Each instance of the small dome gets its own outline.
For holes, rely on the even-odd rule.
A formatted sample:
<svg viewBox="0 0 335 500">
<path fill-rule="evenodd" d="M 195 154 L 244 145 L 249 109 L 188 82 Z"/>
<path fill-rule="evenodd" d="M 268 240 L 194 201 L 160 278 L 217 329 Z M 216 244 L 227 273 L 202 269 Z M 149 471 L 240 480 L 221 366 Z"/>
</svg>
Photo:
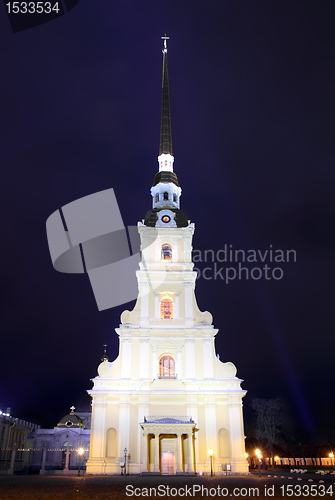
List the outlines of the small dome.
<svg viewBox="0 0 335 500">
<path fill-rule="evenodd" d="M 84 424 L 80 417 L 79 417 L 73 412 L 70 413 L 70 414 L 63 416 L 57 425 L 57 427 L 70 428 L 75 427 L 73 428 L 77 428 L 79 427 L 84 428 Z"/>
</svg>

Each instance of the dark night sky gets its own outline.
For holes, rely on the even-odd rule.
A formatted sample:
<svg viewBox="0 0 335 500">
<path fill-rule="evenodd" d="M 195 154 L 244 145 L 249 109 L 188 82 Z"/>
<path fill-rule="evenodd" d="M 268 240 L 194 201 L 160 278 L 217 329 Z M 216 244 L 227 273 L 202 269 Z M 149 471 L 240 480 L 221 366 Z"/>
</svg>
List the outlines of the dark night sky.
<svg viewBox="0 0 335 500">
<path fill-rule="evenodd" d="M 0 13 L 1 51 L 1 153 L 2 191 L 0 199 L 2 219 L 0 408 L 12 407 L 12 415 L 52 428 L 73 403 L 77 409 L 89 408 L 88 390 L 102 354 L 102 344 L 107 341 L 110 360 L 118 354 L 118 338 L 113 329 L 119 325 L 121 311 L 133 308 L 133 303 L 99 313 L 87 276 L 60 274 L 52 268 L 44 225 L 48 216 L 61 206 L 82 197 L 112 187 L 115 191 L 125 225 L 135 225 L 151 206 L 150 190 L 157 167 L 161 97 L 161 36 L 168 33 L 172 131 L 175 167 L 183 191 L 181 206 L 196 225 L 193 248 L 219 250 L 230 244 L 236 249 L 296 249 L 298 261 L 281 264 L 285 274 L 282 280 L 230 281 L 198 279 L 196 291 L 199 307 L 212 313 L 218 332 L 216 346 L 222 361 L 232 361 L 238 367 L 238 376 L 244 380 L 246 420 L 250 418 L 249 404 L 254 397 L 281 397 L 284 401 L 285 430 L 306 440 L 326 440 L 334 426 L 335 405 L 333 388 L 334 366 L 334 127 L 335 105 L 334 94 L 335 4 L 331 1 L 228 1 L 136 0 L 98 1 L 81 0 L 74 9 L 57 20 L 12 35 L 4 8 Z"/>
</svg>

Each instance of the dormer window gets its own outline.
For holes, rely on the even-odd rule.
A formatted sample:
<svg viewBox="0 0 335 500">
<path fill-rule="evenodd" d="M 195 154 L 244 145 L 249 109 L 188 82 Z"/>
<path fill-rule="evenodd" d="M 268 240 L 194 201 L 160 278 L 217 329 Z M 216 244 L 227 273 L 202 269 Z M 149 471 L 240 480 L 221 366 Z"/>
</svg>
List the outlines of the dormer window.
<svg viewBox="0 0 335 500">
<path fill-rule="evenodd" d="M 162 246 L 162 250 L 161 254 L 162 256 L 162 260 L 169 262 L 173 261 L 172 260 L 172 249 L 171 245 L 167 244 L 163 244 Z"/>
<path fill-rule="evenodd" d="M 168 192 L 164 192 L 164 200 L 168 200 L 169 199 L 168 194 Z"/>
<path fill-rule="evenodd" d="M 156 194 L 155 199 L 156 204 L 158 201 L 159 203 L 159 194 Z"/>
<path fill-rule="evenodd" d="M 165 296 L 161 299 L 160 304 L 160 318 L 163 319 L 173 319 L 173 301 L 170 297 L 166 296 Z"/>
<path fill-rule="evenodd" d="M 162 355 L 159 361 L 159 374 L 160 378 L 175 378 L 175 361 L 173 357 L 169 354 L 165 354 L 163 355 Z"/>
</svg>

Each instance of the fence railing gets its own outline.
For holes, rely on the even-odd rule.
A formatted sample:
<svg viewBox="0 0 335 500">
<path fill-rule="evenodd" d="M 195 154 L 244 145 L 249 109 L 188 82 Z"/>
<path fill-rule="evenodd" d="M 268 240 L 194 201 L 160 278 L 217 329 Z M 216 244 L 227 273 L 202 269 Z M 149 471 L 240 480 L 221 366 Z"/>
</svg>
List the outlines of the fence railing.
<svg viewBox="0 0 335 500">
<path fill-rule="evenodd" d="M 82 456 L 78 455 L 77 449 L 67 448 L 55 449 L 45 448 L 37 449 L 33 448 L 23 449 L 18 449 L 14 448 L 0 448 L 0 474 L 11 474 L 15 473 L 26 474 L 31 474 L 48 473 L 48 471 L 71 471 L 81 469 L 81 471 L 85 470 L 88 457 L 88 450 L 84 448 L 84 452 Z"/>
</svg>

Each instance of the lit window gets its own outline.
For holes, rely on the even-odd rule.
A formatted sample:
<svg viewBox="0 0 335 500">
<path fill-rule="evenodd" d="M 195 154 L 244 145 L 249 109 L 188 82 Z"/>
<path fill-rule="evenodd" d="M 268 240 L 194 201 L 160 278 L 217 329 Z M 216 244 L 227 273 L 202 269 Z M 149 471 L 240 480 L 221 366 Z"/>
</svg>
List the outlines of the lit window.
<svg viewBox="0 0 335 500">
<path fill-rule="evenodd" d="M 173 300 L 169 297 L 166 296 L 161 299 L 160 304 L 160 318 L 163 319 L 173 319 Z"/>
<path fill-rule="evenodd" d="M 159 200 L 159 194 L 156 194 L 155 201 L 158 202 Z"/>
<path fill-rule="evenodd" d="M 168 200 L 169 199 L 168 196 L 168 192 L 164 192 L 164 200 Z"/>
<path fill-rule="evenodd" d="M 174 378 L 175 376 L 175 361 L 173 357 L 171 355 L 165 354 L 160 358 L 159 363 L 159 376 L 162 377 Z"/>
<path fill-rule="evenodd" d="M 166 244 L 162 245 L 162 260 L 164 260 L 168 262 L 171 262 L 172 258 L 172 249 L 170 245 L 169 244 Z"/>
</svg>

